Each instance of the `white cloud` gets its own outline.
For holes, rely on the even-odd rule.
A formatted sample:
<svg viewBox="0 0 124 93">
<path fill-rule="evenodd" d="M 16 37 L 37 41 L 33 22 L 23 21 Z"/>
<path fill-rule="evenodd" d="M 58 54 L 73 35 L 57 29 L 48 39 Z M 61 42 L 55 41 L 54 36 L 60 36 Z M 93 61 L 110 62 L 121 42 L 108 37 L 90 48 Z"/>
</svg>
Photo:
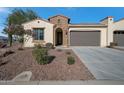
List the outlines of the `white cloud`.
<svg viewBox="0 0 124 93">
<path fill-rule="evenodd" d="M 10 13 L 10 10 L 7 8 L 0 8 L 0 13 Z"/>
</svg>

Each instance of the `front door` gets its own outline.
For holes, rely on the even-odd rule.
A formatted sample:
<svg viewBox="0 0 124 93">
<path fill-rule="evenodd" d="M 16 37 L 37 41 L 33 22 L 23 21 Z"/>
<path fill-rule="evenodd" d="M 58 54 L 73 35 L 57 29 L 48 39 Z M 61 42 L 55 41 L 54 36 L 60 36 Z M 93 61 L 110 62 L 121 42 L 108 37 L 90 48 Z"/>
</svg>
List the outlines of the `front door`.
<svg viewBox="0 0 124 93">
<path fill-rule="evenodd" d="M 60 29 L 59 28 L 56 32 L 56 45 L 62 45 L 63 43 L 63 39 L 62 30 Z"/>
<path fill-rule="evenodd" d="M 62 45 L 62 32 L 57 32 L 57 45 Z"/>
</svg>

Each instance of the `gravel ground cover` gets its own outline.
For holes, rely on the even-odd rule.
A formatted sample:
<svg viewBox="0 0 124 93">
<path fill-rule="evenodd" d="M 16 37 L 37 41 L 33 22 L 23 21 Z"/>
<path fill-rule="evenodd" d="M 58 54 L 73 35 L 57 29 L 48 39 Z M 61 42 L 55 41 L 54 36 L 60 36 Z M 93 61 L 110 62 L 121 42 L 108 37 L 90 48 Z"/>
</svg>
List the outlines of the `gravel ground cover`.
<svg viewBox="0 0 124 93">
<path fill-rule="evenodd" d="M 14 53 L 2 58 L 2 60 L 7 61 L 7 63 L 3 65 L 0 66 L 0 80 L 10 80 L 14 78 L 17 75 L 23 72 L 24 71 L 31 71 L 32 73 L 31 81 L 40 80 L 91 80 L 95 79 L 93 75 L 91 74 L 87 68 L 75 54 L 72 50 L 68 49 L 59 51 L 55 49 L 53 49 L 49 50 L 49 55 L 51 55 L 55 56 L 54 60 L 50 63 L 46 65 L 39 65 L 36 61 L 33 55 L 32 54 L 33 49 L 25 49 L 21 51 L 20 51 L 15 48 L 13 49 Z M 75 64 L 71 65 L 67 64 L 67 58 L 70 54 L 71 55 L 75 58 Z M 66 53 L 69 52 L 71 53 Z"/>
</svg>

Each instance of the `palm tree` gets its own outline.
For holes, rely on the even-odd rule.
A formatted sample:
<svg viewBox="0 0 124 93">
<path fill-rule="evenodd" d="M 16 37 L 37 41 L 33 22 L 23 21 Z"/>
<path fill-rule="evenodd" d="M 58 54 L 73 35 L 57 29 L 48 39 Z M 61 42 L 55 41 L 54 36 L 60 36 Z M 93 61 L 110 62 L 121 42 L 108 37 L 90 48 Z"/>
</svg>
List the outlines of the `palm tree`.
<svg viewBox="0 0 124 93">
<path fill-rule="evenodd" d="M 13 35 L 17 35 L 21 36 L 20 35 L 19 32 L 20 34 L 19 30 L 22 31 L 22 29 L 21 24 L 28 21 L 32 20 L 36 18 L 38 18 L 38 16 L 34 11 L 30 10 L 25 10 L 25 11 L 21 9 L 16 9 L 12 10 L 12 13 L 8 15 L 6 22 L 6 25 L 4 29 L 4 33 L 8 34 L 9 42 L 10 46 L 12 46 Z M 21 34 L 22 35 L 25 33 Z M 18 34 L 17 33 L 18 31 Z"/>
</svg>

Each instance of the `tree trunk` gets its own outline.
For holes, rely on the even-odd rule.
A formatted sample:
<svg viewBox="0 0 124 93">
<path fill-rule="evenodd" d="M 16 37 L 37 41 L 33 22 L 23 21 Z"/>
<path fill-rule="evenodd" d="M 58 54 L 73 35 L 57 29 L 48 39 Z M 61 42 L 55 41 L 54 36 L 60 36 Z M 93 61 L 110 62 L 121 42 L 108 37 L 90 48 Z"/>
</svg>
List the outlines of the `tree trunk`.
<svg viewBox="0 0 124 93">
<path fill-rule="evenodd" d="M 11 48 L 13 41 L 12 35 L 7 36 L 9 37 L 9 44 Z"/>
</svg>

